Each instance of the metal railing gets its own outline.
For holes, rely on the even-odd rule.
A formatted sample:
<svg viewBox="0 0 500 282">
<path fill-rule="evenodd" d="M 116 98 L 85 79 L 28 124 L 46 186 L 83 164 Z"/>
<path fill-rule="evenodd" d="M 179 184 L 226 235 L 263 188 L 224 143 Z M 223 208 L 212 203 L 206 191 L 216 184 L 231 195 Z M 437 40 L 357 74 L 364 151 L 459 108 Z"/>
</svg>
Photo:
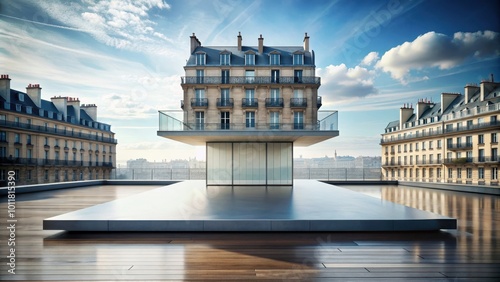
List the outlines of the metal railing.
<svg viewBox="0 0 500 282">
<path fill-rule="evenodd" d="M 472 143 L 459 143 L 455 144 L 447 144 L 447 149 L 450 150 L 461 150 L 472 149 L 473 147 Z"/>
<path fill-rule="evenodd" d="M 59 160 L 55 159 L 24 158 L 4 157 L 0 157 L 0 165 L 14 165 L 37 166 L 61 166 L 84 167 L 113 167 L 113 163 L 108 162 L 88 161 Z"/>
<path fill-rule="evenodd" d="M 256 98 L 243 98 L 242 101 L 242 107 L 245 108 L 258 108 L 258 99 Z"/>
<path fill-rule="evenodd" d="M 147 180 L 206 180 L 206 168 L 114 168 L 111 174 L 111 179 Z M 294 179 L 336 180 L 382 180 L 381 168 L 294 168 Z"/>
<path fill-rule="evenodd" d="M 5 120 L 0 120 L 0 126 L 8 128 L 17 129 L 21 129 L 32 132 L 36 132 L 43 133 L 60 136 L 80 138 L 81 139 L 110 143 L 116 144 L 117 140 L 112 138 L 97 136 L 99 135 L 77 132 L 71 131 L 64 129 L 60 129 L 51 127 L 47 127 L 39 125 L 35 125 L 27 123 L 7 121 Z"/>
<path fill-rule="evenodd" d="M 291 98 L 290 101 L 290 107 L 293 108 L 306 108 L 307 106 L 307 98 Z"/>
<path fill-rule="evenodd" d="M 208 98 L 191 98 L 191 107 L 195 108 L 207 108 L 208 106 Z"/>
<path fill-rule="evenodd" d="M 217 107 L 226 108 L 232 108 L 234 105 L 234 99 L 232 98 L 225 99 L 221 98 L 217 98 L 216 104 L 217 102 Z"/>
<path fill-rule="evenodd" d="M 316 84 L 318 85 L 322 83 L 320 77 L 308 76 L 299 77 L 289 76 L 284 76 L 277 78 L 270 76 L 232 76 L 228 77 L 224 76 L 186 76 L 181 78 L 181 84 Z"/>
<path fill-rule="evenodd" d="M 283 108 L 284 106 L 284 99 L 282 98 L 266 98 L 265 101 L 265 106 L 268 108 Z"/>
</svg>

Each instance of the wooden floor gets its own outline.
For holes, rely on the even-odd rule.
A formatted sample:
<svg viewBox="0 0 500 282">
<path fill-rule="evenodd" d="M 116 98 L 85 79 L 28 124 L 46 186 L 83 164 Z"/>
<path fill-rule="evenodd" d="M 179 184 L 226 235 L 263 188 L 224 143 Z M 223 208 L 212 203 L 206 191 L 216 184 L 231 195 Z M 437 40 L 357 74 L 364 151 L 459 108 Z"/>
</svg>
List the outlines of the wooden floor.
<svg viewBox="0 0 500 282">
<path fill-rule="evenodd" d="M 416 188 L 383 186 L 357 187 L 353 189 L 399 203 L 452 217 L 458 218 L 458 229 L 438 232 L 384 233 L 235 233 L 95 233 L 47 231 L 42 230 L 42 219 L 156 188 L 151 186 L 100 186 L 18 195 L 16 206 L 16 275 L 9 275 L 6 257 L 9 253 L 7 243 L 9 232 L 6 228 L 7 203 L 5 197 L 0 199 L 0 280 L 52 280 L 65 281 L 72 280 L 85 281 L 134 280 L 138 281 L 187 280 L 322 280 L 357 281 L 361 280 L 398 281 L 406 280 L 427 281 L 433 280 L 446 281 L 468 280 L 473 281 L 497 281 L 500 277 L 500 197 Z"/>
</svg>

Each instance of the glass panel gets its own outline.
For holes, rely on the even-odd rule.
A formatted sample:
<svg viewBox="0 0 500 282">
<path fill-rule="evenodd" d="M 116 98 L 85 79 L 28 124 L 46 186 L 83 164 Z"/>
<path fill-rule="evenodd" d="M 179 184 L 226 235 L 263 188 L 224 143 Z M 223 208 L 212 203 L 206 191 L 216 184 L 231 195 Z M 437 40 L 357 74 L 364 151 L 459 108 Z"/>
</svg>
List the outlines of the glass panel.
<svg viewBox="0 0 500 282">
<path fill-rule="evenodd" d="M 267 150 L 267 163 L 268 167 L 267 170 L 268 184 L 292 185 L 292 143 L 268 143 Z"/>
<path fill-rule="evenodd" d="M 223 185 L 232 184 L 232 143 L 207 143 L 207 185 Z"/>
<path fill-rule="evenodd" d="M 234 153 L 233 159 L 234 163 L 233 170 L 234 184 L 266 184 L 266 173 L 265 169 L 266 165 L 265 148 L 265 143 L 233 143 Z"/>
</svg>

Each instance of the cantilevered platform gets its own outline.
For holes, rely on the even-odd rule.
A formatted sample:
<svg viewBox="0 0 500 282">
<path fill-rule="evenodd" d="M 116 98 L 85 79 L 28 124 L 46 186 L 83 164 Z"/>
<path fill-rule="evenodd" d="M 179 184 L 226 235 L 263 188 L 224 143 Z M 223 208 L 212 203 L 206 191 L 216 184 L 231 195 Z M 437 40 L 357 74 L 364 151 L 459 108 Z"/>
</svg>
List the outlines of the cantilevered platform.
<svg viewBox="0 0 500 282">
<path fill-rule="evenodd" d="M 184 181 L 132 196 L 46 219 L 42 222 L 44 230 L 93 231 L 415 231 L 449 229 L 456 229 L 457 223 L 454 219 L 400 205 L 368 196 L 346 189 L 313 180 L 295 180 L 293 186 L 206 186 L 204 181 Z"/>
</svg>

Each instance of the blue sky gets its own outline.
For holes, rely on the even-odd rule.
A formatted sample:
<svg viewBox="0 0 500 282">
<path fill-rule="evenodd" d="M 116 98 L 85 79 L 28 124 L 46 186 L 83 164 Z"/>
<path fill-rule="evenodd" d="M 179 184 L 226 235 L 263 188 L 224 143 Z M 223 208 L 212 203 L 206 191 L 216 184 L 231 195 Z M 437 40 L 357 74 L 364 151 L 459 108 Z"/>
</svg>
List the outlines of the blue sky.
<svg viewBox="0 0 500 282">
<path fill-rule="evenodd" d="M 466 83 L 478 83 L 492 73 L 500 80 L 500 20 L 498 16 L 500 1 L 417 1 L 396 0 L 326 1 L 260 1 L 146 0 L 124 1 L 106 0 L 54 1 L 19 0 L 0 2 L 0 73 L 10 75 L 12 88 L 22 90 L 30 83 L 40 83 L 44 100 L 59 95 L 77 97 L 84 103 L 95 103 L 98 107 L 98 118 L 103 122 L 111 124 L 119 143 L 117 150 L 119 164 L 140 157 L 155 161 L 204 156 L 204 149 L 189 146 L 157 137 L 158 110 L 179 109 L 182 92 L 180 80 L 185 62 L 189 55 L 189 37 L 194 31 L 203 45 L 235 45 L 238 32 L 242 33 L 244 45 L 255 46 L 259 35 L 263 34 L 265 46 L 301 46 L 305 31 L 310 37 L 310 47 L 315 51 L 317 74 L 323 81 L 318 93 L 323 97 L 323 109 L 339 110 L 340 137 L 306 148 L 297 148 L 294 155 L 308 157 L 332 156 L 336 150 L 338 155 L 380 155 L 379 138 L 388 122 L 399 119 L 399 108 L 405 103 L 415 103 L 420 97 L 438 101 L 441 92 L 462 92 Z"/>
</svg>

